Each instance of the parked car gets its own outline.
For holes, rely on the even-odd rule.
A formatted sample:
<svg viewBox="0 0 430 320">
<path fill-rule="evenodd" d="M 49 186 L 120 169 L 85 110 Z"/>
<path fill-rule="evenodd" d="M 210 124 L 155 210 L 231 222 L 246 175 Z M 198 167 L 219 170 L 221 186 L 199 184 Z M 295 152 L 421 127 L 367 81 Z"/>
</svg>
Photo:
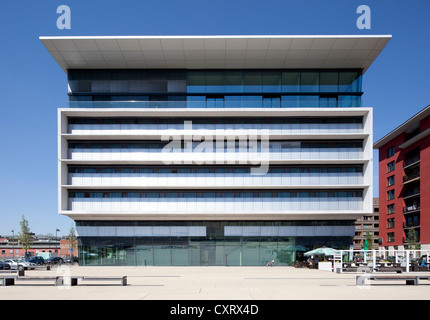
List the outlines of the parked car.
<svg viewBox="0 0 430 320">
<path fill-rule="evenodd" d="M 78 262 L 78 258 L 73 256 L 74 257 L 67 257 L 63 259 L 65 263 L 73 263 Z"/>
<path fill-rule="evenodd" d="M 45 264 L 45 261 L 43 257 L 35 256 L 33 257 L 31 257 L 28 261 L 31 263 L 35 263 L 37 265 L 41 265 Z"/>
<path fill-rule="evenodd" d="M 9 260 L 5 260 L 4 262 L 9 264 L 11 269 L 17 269 L 21 270 L 34 269 L 34 268 L 36 265 L 35 263 L 31 263 L 27 261 L 21 260 L 16 260 L 18 259 L 13 260 L 11 259 L 7 259 Z"/>
<path fill-rule="evenodd" d="M 1 261 L 0 259 L 0 270 L 10 270 L 11 268 L 9 264 L 4 262 L 5 261 Z"/>
<path fill-rule="evenodd" d="M 46 259 L 45 260 L 45 264 L 60 264 L 64 263 L 63 259 L 59 257 L 51 257 Z"/>
</svg>

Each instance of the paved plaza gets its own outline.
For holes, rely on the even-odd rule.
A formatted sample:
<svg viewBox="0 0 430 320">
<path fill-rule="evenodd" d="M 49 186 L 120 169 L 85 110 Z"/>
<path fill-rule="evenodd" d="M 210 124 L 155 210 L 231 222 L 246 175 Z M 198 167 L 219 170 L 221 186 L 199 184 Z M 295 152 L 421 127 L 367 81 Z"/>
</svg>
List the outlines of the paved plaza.
<svg viewBox="0 0 430 320">
<path fill-rule="evenodd" d="M 0 287 L 0 300 L 24 300 L 28 299 L 65 300 L 108 300 L 112 299 L 121 300 L 238 300 L 305 300 L 322 299 L 326 300 L 397 299 L 401 300 L 412 299 L 430 299 L 430 281 L 421 281 L 418 286 L 408 286 L 401 282 L 376 282 L 371 285 L 361 286 L 356 286 L 355 281 L 357 273 L 344 273 L 340 274 L 317 270 L 288 267 L 93 267 L 64 266 L 54 268 L 50 271 L 42 270 L 32 270 L 24 272 L 26 276 L 58 275 L 89 276 L 127 276 L 128 286 L 121 287 L 118 282 L 114 283 L 105 282 L 80 284 L 76 286 L 60 286 L 56 287 L 49 283 L 39 282 L 22 282 L 12 286 Z"/>
</svg>

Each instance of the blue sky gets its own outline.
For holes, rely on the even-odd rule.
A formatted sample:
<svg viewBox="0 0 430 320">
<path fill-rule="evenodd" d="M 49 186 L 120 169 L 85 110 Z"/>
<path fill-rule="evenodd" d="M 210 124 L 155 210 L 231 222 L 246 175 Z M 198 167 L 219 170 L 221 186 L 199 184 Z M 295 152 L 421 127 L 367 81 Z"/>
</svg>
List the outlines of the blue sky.
<svg viewBox="0 0 430 320">
<path fill-rule="evenodd" d="M 350 34 L 354 35 L 377 34 L 389 34 L 393 37 L 382 53 L 366 73 L 363 80 L 364 106 L 374 107 L 374 142 L 379 139 L 430 103 L 430 59 L 430 0 L 401 1 L 397 0 L 309 0 L 305 1 L 249 0 L 220 0 L 214 1 L 198 0 L 161 0 L 157 1 L 135 0 L 111 1 L 102 0 L 78 1 L 28 0 L 12 1 L 2 0 L 0 4 L 0 91 L 1 95 L 0 156 L 1 179 L 0 190 L 0 235 L 11 234 L 10 230 L 19 231 L 21 216 L 25 216 L 32 231 L 38 234 L 55 233 L 55 229 L 60 229 L 59 234 L 67 234 L 73 223 L 71 219 L 57 214 L 57 108 L 66 106 L 67 98 L 66 76 L 39 40 L 39 36 L 106 35 L 318 35 Z M 356 26 L 357 15 L 356 10 L 359 5 L 368 5 L 371 10 L 371 30 L 359 30 Z M 71 8 L 71 30 L 57 30 L 57 7 L 64 4 Z M 374 196 L 378 194 L 377 169 L 375 165 Z M 379 157 L 374 153 L 375 164 Z"/>
</svg>

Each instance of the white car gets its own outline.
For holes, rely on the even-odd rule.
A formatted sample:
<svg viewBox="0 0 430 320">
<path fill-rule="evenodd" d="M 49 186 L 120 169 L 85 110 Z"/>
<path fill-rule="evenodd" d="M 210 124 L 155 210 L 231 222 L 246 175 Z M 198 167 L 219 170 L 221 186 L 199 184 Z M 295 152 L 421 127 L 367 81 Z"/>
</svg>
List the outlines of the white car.
<svg viewBox="0 0 430 320">
<path fill-rule="evenodd" d="M 11 269 L 16 269 L 18 268 L 20 270 L 35 269 L 33 268 L 37 265 L 35 263 L 31 263 L 27 261 L 21 260 L 16 260 L 18 259 L 13 260 L 11 259 L 7 259 L 9 260 L 5 260 L 4 262 L 10 265 Z"/>
</svg>

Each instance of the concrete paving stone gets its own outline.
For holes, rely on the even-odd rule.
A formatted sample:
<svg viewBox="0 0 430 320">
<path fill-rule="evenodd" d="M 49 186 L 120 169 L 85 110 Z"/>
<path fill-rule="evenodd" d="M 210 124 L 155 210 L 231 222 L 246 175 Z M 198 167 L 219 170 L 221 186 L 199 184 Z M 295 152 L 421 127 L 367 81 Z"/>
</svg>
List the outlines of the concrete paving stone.
<svg viewBox="0 0 430 320">
<path fill-rule="evenodd" d="M 71 287 L 37 283 L 33 284 L 27 283 L 18 284 L 14 286 L 0 287 L 0 300 L 161 300 L 299 300 L 426 300 L 430 299 L 430 281 L 421 281 L 419 286 L 407 286 L 399 282 L 375 282 L 368 286 L 355 286 L 356 273 L 344 273 L 340 274 L 323 271 L 307 269 L 299 269 L 291 267 L 110 267 L 99 267 L 61 266 L 48 271 L 44 270 L 27 270 L 25 275 L 34 275 L 41 276 L 45 275 L 116 276 L 127 276 L 128 286 L 122 287 L 116 282 L 90 282 Z"/>
</svg>

